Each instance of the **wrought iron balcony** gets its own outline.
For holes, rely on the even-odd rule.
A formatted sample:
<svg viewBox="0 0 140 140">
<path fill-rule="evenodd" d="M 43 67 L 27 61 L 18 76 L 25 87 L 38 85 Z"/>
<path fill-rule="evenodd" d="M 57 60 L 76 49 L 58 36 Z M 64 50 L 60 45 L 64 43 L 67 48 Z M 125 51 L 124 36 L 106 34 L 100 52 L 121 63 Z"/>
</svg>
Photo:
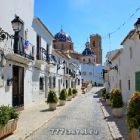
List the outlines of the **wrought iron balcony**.
<svg viewBox="0 0 140 140">
<path fill-rule="evenodd" d="M 42 64 L 46 64 L 46 63 L 50 65 L 56 65 L 57 64 L 57 60 L 56 60 L 54 55 L 50 54 L 49 54 L 47 50 L 41 47 L 40 47 L 38 52 L 37 55 L 37 61 Z"/>
<path fill-rule="evenodd" d="M 13 48 L 14 52 L 15 53 L 22 56 L 27 58 L 30 59 L 34 60 L 34 47 L 29 41 L 25 40 L 21 37 L 19 37 L 19 41 L 18 46 L 16 49 L 15 47 Z"/>
</svg>

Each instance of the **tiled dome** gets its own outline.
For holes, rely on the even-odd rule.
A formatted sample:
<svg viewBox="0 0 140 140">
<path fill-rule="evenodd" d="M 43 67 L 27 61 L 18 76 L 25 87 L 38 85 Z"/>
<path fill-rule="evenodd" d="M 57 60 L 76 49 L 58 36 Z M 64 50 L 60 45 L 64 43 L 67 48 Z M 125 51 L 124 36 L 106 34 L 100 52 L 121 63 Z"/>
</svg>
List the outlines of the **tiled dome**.
<svg viewBox="0 0 140 140">
<path fill-rule="evenodd" d="M 94 55 L 94 53 L 92 49 L 90 48 L 85 48 L 85 49 L 82 53 L 82 55 L 86 56 L 90 56 Z"/>
<path fill-rule="evenodd" d="M 70 36 L 61 29 L 61 31 L 57 33 L 54 37 L 56 41 L 65 42 L 72 42 L 72 40 Z"/>
</svg>

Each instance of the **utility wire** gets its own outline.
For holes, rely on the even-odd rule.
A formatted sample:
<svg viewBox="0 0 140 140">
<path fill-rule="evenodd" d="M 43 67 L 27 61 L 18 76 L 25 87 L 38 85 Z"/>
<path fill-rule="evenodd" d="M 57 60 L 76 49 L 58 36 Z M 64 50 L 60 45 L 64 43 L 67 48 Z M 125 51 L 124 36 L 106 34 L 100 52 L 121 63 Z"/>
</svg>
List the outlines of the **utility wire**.
<svg viewBox="0 0 140 140">
<path fill-rule="evenodd" d="M 105 35 L 104 35 L 102 39 L 106 38 L 107 37 L 111 38 L 109 37 L 113 34 L 114 34 L 123 28 L 131 19 L 135 16 L 138 11 L 140 11 L 140 6 L 137 8 L 136 8 L 135 12 L 130 15 L 126 21 L 125 21 L 113 31 L 109 33 L 108 33 Z"/>
</svg>

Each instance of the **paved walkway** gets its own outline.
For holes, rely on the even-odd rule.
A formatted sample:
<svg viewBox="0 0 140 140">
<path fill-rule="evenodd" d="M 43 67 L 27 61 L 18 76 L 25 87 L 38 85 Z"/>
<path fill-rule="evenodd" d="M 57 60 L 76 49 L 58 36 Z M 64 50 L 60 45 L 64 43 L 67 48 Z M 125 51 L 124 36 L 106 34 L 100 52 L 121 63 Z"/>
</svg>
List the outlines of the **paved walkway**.
<svg viewBox="0 0 140 140">
<path fill-rule="evenodd" d="M 113 140 L 129 140 L 128 131 L 126 120 L 126 114 L 122 115 L 124 116 L 120 118 L 113 117 L 112 115 L 112 111 L 110 106 L 107 106 L 105 102 L 102 102 L 101 107 L 102 110 L 104 115 L 104 119 L 106 120 L 112 136 L 113 138 Z M 125 108 L 124 111 L 125 113 Z"/>
<path fill-rule="evenodd" d="M 101 104 L 98 97 L 94 97 L 95 93 L 100 89 L 98 88 L 94 88 L 87 93 L 76 100 L 76 102 L 71 103 L 66 109 L 55 118 L 50 121 L 47 125 L 45 125 L 40 129 L 34 133 L 31 137 L 27 138 L 27 140 L 112 140 L 112 137 L 108 128 L 106 121 L 104 118 L 101 108 L 100 109 Z"/>
<path fill-rule="evenodd" d="M 36 104 L 34 107 L 30 107 L 29 109 L 23 110 L 20 114 L 20 115 L 17 128 L 15 132 L 11 135 L 5 138 L 4 140 L 23 140 L 28 137 L 44 125 L 48 122 L 53 118 L 55 117 L 66 108 L 73 102 L 75 102 L 81 96 L 85 96 L 80 92 L 77 97 L 73 98 L 72 101 L 67 101 L 66 105 L 64 106 L 58 106 L 56 110 L 54 111 L 49 111 L 48 108 L 48 104 L 46 103 L 42 103 L 37 106 Z"/>
</svg>

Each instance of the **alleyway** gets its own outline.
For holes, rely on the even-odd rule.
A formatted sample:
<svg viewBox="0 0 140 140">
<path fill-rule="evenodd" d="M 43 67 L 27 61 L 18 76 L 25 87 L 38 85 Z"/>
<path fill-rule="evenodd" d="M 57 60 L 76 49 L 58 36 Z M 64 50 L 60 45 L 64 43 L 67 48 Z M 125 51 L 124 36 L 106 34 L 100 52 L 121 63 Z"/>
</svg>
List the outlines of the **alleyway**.
<svg viewBox="0 0 140 140">
<path fill-rule="evenodd" d="M 108 140 L 112 140 L 106 121 L 104 119 L 102 111 L 101 111 L 99 99 L 96 93 L 97 92 L 99 88 L 95 88 L 83 96 L 79 98 L 69 106 L 61 113 L 38 131 L 28 138 L 28 140 L 77 140 L 75 139 L 84 140 Z"/>
</svg>

